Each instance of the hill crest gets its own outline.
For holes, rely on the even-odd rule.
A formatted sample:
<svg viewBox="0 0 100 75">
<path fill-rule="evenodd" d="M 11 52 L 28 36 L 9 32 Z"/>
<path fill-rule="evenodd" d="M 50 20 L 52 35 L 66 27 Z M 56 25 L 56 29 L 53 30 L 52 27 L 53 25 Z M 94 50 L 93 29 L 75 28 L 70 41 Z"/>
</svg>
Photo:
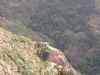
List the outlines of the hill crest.
<svg viewBox="0 0 100 75">
<path fill-rule="evenodd" d="M 56 65 L 61 66 L 66 65 L 65 69 L 67 70 L 66 73 L 66 75 L 67 75 L 67 72 L 72 75 L 80 75 L 80 73 L 79 73 L 73 69 L 73 68 L 68 62 L 65 57 L 63 53 L 57 49 L 50 46 L 45 43 L 36 42 L 32 42 L 31 39 L 28 38 L 23 36 L 18 36 L 4 30 L 5 29 L 0 28 L 0 68 L 1 66 L 0 70 L 0 74 L 3 75 L 3 74 L 6 75 L 6 74 L 9 75 L 16 75 L 17 72 L 19 74 L 17 75 L 22 75 L 26 74 L 35 75 L 33 74 L 38 75 L 39 73 L 38 69 L 39 71 L 41 68 L 41 70 L 40 74 L 45 75 L 55 75 L 57 74 L 57 70 L 54 66 Z M 47 56 L 47 58 L 43 58 L 45 57 Z M 49 57 L 48 55 L 49 52 Z M 54 63 L 55 65 L 52 64 Z M 43 71 L 46 70 L 45 72 Z M 68 67 L 69 66 L 71 67 Z M 35 72 L 36 71 L 38 72 Z"/>
</svg>

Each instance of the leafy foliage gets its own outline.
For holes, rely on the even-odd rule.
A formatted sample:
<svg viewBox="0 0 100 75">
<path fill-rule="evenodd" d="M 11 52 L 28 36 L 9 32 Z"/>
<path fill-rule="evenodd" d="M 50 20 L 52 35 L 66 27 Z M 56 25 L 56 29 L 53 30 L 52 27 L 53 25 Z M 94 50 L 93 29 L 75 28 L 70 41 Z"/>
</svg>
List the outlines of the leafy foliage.
<svg viewBox="0 0 100 75">
<path fill-rule="evenodd" d="M 88 23 L 89 17 L 91 13 L 95 13 L 94 6 L 95 8 L 94 0 L 37 0 L 28 0 L 30 1 L 24 0 L 8 0 L 10 1 L 5 0 L 1 0 L 0 3 L 0 26 L 13 32 L 13 33 L 20 34 L 30 37 L 34 41 L 46 41 L 58 48 L 63 52 L 64 52 L 68 60 L 76 69 L 87 75 L 91 75 L 100 74 L 100 69 L 98 65 L 100 64 L 99 59 L 100 61 L 99 56 L 100 52 L 98 51 L 100 50 L 99 45 L 100 39 L 100 35 L 95 35 L 91 28 L 87 23 Z M 8 23 L 5 25 L 2 24 L 3 20 L 4 22 L 3 18 L 14 23 L 13 25 L 9 25 Z M 44 48 L 39 49 L 39 52 L 37 53 L 43 54 L 43 52 L 41 51 L 45 50 L 47 51 L 46 53 L 48 54 L 48 49 L 43 47 Z M 20 37 L 20 41 L 22 42 L 26 42 L 26 38 Z M 6 56 L 7 55 L 3 56 L 6 57 Z M 5 21 L 4 23 L 6 23 Z M 2 58 L 2 55 L 1 56 Z"/>
<path fill-rule="evenodd" d="M 48 47 L 47 48 L 45 44 L 37 43 L 36 42 L 35 46 L 37 50 L 36 54 L 42 59 L 45 61 L 48 57 L 50 53 L 50 51 Z"/>
</svg>

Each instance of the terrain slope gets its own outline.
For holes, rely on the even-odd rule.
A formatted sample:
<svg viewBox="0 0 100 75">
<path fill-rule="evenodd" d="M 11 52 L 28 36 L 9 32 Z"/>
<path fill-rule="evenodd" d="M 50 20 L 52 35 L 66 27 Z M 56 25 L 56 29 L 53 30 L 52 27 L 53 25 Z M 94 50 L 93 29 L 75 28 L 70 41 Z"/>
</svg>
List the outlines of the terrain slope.
<svg viewBox="0 0 100 75">
<path fill-rule="evenodd" d="M 59 50 L 50 46 L 49 45 L 47 42 L 41 43 L 43 42 L 32 42 L 31 39 L 28 38 L 23 36 L 15 35 L 9 32 L 4 30 L 5 29 L 0 28 L 0 75 L 14 75 L 18 74 L 19 75 L 56 75 L 60 72 L 64 72 L 65 74 L 63 75 L 80 75 L 80 73 L 79 73 L 75 70 L 74 69 L 68 62 L 63 53 Z M 63 74 L 58 74 L 61 75 Z"/>
</svg>

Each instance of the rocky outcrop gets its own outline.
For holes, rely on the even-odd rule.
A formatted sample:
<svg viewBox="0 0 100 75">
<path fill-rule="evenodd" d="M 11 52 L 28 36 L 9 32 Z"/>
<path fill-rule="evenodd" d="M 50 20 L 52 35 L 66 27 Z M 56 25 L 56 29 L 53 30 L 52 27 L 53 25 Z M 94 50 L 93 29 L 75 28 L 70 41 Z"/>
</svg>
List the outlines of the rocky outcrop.
<svg viewBox="0 0 100 75">
<path fill-rule="evenodd" d="M 66 59 L 66 58 L 63 53 L 59 50 L 50 46 L 47 47 L 50 49 L 50 53 L 47 60 L 48 61 L 51 63 L 56 63 L 57 65 L 66 66 L 66 70 L 67 69 L 71 68 L 71 66 Z"/>
<path fill-rule="evenodd" d="M 44 45 L 48 48 L 49 52 L 49 54 L 46 60 L 50 63 L 52 68 L 54 69 L 56 65 L 57 66 L 56 71 L 56 73 L 58 68 L 58 70 L 61 69 L 59 70 L 64 69 L 66 72 L 67 73 L 70 75 L 82 75 L 74 69 L 67 60 L 64 54 L 59 50 L 51 46 L 46 42 L 42 43 L 41 41 L 40 44 Z M 66 73 L 66 75 L 67 75 L 67 74 Z"/>
</svg>

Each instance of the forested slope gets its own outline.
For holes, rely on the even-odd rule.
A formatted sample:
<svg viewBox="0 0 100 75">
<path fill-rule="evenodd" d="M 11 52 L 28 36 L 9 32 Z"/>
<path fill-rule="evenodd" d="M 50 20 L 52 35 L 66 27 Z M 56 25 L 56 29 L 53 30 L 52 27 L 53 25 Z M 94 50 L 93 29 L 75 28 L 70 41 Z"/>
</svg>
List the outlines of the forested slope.
<svg viewBox="0 0 100 75">
<path fill-rule="evenodd" d="M 0 28 L 0 75 L 17 75 L 15 74 L 20 75 L 61 75 L 60 72 L 64 75 L 82 75 L 74 69 L 69 63 L 63 53 L 59 50 L 49 45 L 44 44 L 46 43 L 40 42 L 34 42 L 30 39 L 26 37 L 13 34 L 9 32 L 4 30 L 5 29 Z M 55 57 L 57 58 L 52 58 Z"/>
<path fill-rule="evenodd" d="M 95 9 L 97 4 L 96 5 L 95 0 L 27 0 L 8 0 L 10 1 L 4 0 L 6 1 L 2 0 L 0 2 L 0 14 L 1 18 L 0 22 L 0 26 L 9 30 L 13 32 L 18 34 L 22 34 L 31 38 L 35 41 L 46 41 L 53 45 L 53 46 L 58 48 L 63 52 L 64 52 L 66 56 L 72 65 L 78 70 L 83 73 L 87 75 L 93 75 L 100 74 L 100 68 L 99 64 L 100 64 L 99 60 L 100 60 L 99 56 L 100 52 L 100 46 L 99 48 L 100 42 L 100 35 L 98 31 L 100 27 L 99 22 L 96 29 L 94 23 L 97 23 L 96 18 L 95 20 L 93 16 L 90 15 L 94 15 L 99 16 L 99 10 L 97 10 Z"/>
</svg>

